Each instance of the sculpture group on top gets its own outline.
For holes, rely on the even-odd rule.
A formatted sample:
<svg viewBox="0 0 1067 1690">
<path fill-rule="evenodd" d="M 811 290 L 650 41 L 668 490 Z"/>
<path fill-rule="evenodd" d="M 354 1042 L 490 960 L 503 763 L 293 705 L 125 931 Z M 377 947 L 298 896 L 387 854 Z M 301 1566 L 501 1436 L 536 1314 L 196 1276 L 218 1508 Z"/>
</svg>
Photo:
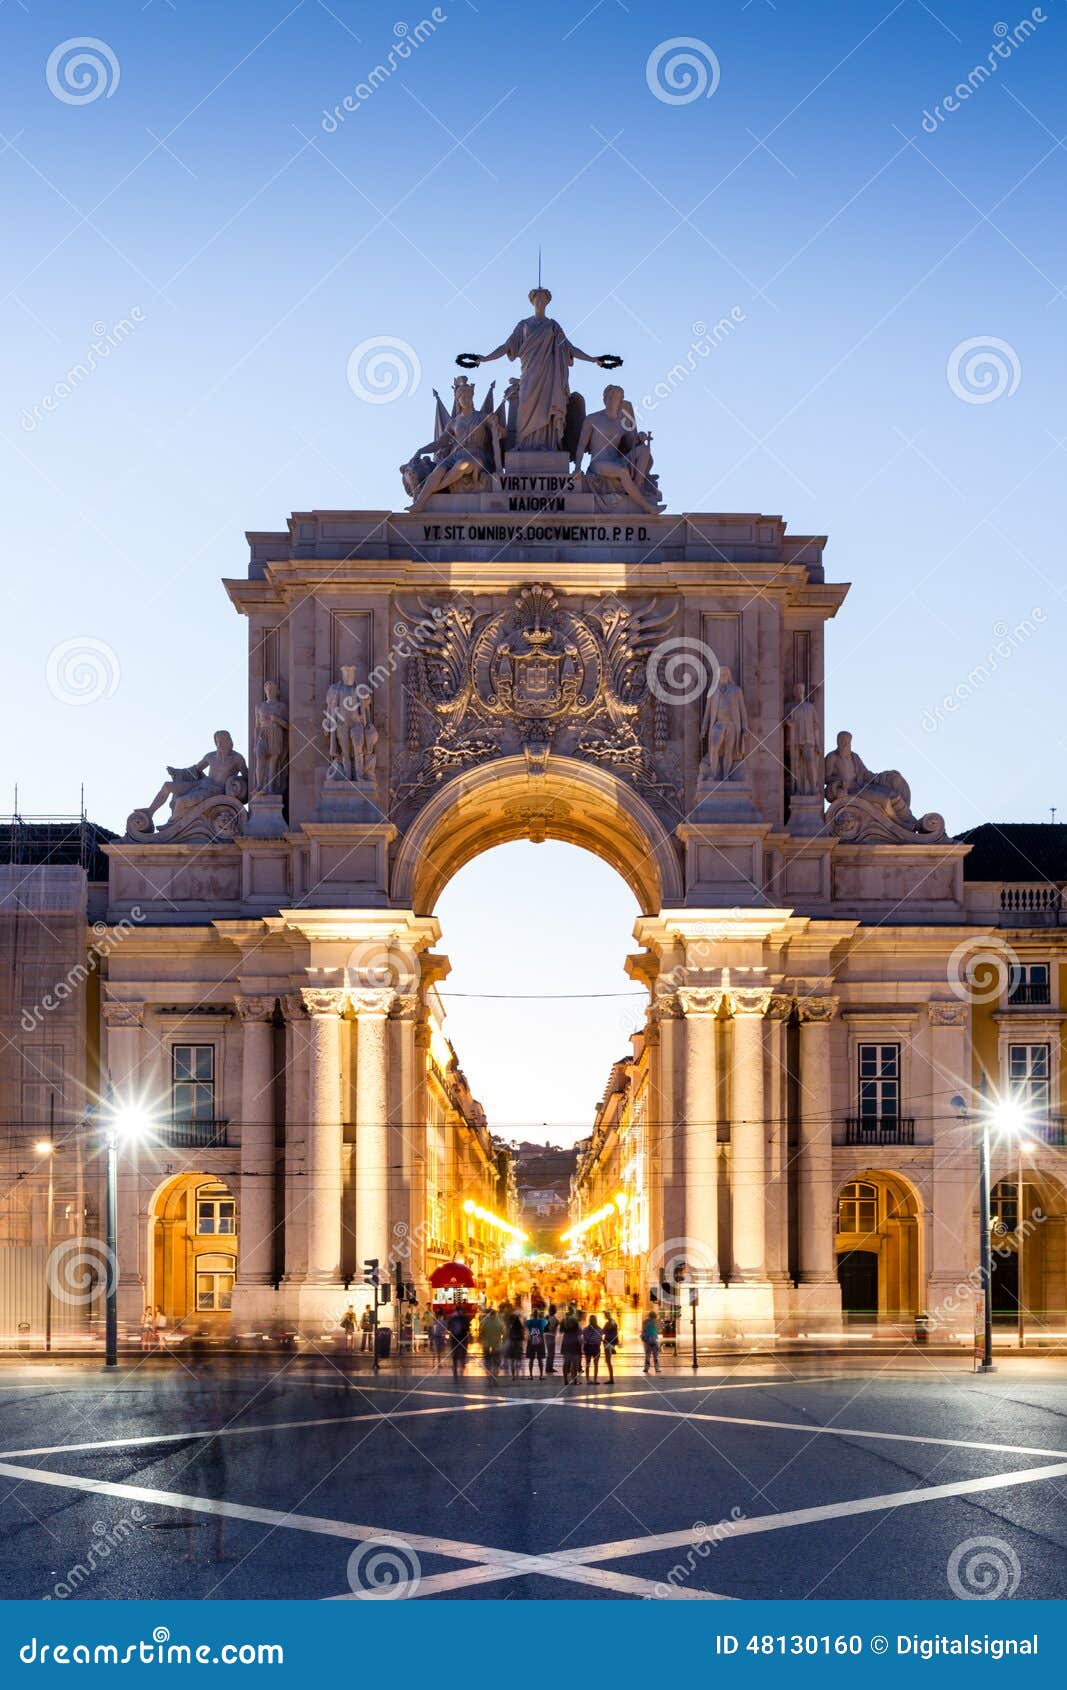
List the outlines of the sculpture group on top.
<svg viewBox="0 0 1067 1690">
<path fill-rule="evenodd" d="M 825 797 L 830 807 L 826 819 L 827 830 L 841 840 L 868 843 L 891 843 L 940 842 L 946 838 L 944 818 L 934 811 L 917 818 L 912 812 L 910 786 L 901 773 L 894 769 L 873 774 L 853 750 L 851 733 L 843 731 L 837 735 L 836 748 L 827 754 L 824 767 Z"/>
<path fill-rule="evenodd" d="M 534 314 L 521 320 L 506 340 L 488 354 L 462 353 L 455 360 L 465 371 L 502 357 L 519 362 L 520 374 L 511 380 L 498 407 L 494 404 L 495 384 L 491 384 L 479 408 L 473 386 L 466 374 L 455 379 L 451 415 L 435 390 L 436 409 L 434 439 L 418 448 L 400 472 L 414 512 L 419 512 L 435 494 L 477 492 L 500 488 L 509 452 L 522 453 L 524 471 L 541 455 L 547 471 L 554 471 L 560 453 L 574 465 L 576 489 L 592 494 L 596 510 L 634 509 L 656 515 L 662 507 L 657 478 L 652 472 L 651 435 L 636 428 L 635 414 L 621 386 L 610 384 L 603 391 L 603 408 L 587 415 L 584 397 L 570 388 L 570 368 L 578 360 L 611 370 L 620 367 L 622 358 L 614 354 L 589 355 L 570 341 L 559 323 L 545 314 L 552 294 L 539 284 L 528 294 Z M 589 465 L 583 476 L 580 465 L 588 453 Z"/>
<path fill-rule="evenodd" d="M 168 777 L 149 806 L 133 811 L 127 822 L 127 837 L 134 842 L 153 840 L 192 843 L 222 842 L 237 836 L 243 829 L 249 774 L 245 758 L 234 750 L 232 737 L 225 729 L 214 733 L 214 750 L 205 754 L 196 764 L 185 768 L 168 766 Z M 155 813 L 169 797 L 171 813 L 167 822 L 157 830 L 154 819 Z"/>
</svg>

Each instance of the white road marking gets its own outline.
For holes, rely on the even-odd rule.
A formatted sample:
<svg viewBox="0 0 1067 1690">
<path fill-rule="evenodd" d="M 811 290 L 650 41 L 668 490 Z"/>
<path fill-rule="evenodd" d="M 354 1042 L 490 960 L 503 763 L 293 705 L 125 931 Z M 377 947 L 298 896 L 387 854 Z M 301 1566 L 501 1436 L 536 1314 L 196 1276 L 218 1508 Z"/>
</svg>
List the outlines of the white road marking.
<svg viewBox="0 0 1067 1690">
<path fill-rule="evenodd" d="M 135 1435 L 104 1440 L 0 1451 L 0 1460 L 10 1457 L 46 1456 L 120 1448 L 145 1447 L 189 1440 L 239 1436 L 324 1426 L 378 1422 L 385 1425 L 397 1419 L 477 1411 L 486 1407 L 507 1406 L 503 1399 L 490 1397 L 445 1406 L 377 1411 L 348 1415 L 309 1418 L 285 1422 L 233 1425 L 205 1430 L 188 1430 L 169 1434 Z"/>
<path fill-rule="evenodd" d="M 40 1469 L 24 1468 L 0 1460 L 0 1475 L 26 1483 L 33 1483 L 240 1520 L 349 1540 L 400 1539 L 417 1553 L 475 1562 L 478 1578 L 464 1582 L 486 1582 L 490 1576 L 505 1578 L 536 1574 L 583 1584 L 623 1589 L 629 1594 L 651 1594 L 654 1582 L 594 1567 L 570 1563 L 556 1555 L 534 1556 L 450 1539 L 372 1527 L 326 1518 L 281 1511 L 134 1485 L 97 1480 Z M 702 1599 L 717 1599 L 705 1591 Z"/>
<path fill-rule="evenodd" d="M 1066 1449 L 1008 1445 L 1000 1443 L 948 1438 L 808 1423 L 796 1423 L 716 1414 L 704 1411 L 680 1411 L 669 1408 L 656 1408 L 625 1404 L 618 1405 L 576 1397 L 560 1400 L 590 1411 L 675 1418 L 681 1421 L 709 1422 L 744 1427 L 787 1431 L 811 1435 L 830 1435 L 974 1450 L 999 1454 L 1037 1456 L 1059 1459 L 1067 1457 Z"/>
</svg>

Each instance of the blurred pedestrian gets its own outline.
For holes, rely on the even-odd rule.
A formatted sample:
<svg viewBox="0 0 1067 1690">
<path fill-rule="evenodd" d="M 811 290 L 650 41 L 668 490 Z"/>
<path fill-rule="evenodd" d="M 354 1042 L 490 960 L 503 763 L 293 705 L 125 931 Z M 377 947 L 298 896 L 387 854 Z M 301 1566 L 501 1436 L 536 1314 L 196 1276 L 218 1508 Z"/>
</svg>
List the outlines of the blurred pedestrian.
<svg viewBox="0 0 1067 1690">
<path fill-rule="evenodd" d="M 361 1354 L 372 1348 L 374 1327 L 375 1324 L 373 1310 L 370 1304 L 366 1304 L 360 1320 L 361 1337 L 360 1348 Z"/>
<path fill-rule="evenodd" d="M 642 1325 L 641 1336 L 644 1352 L 644 1374 L 649 1374 L 652 1363 L 656 1374 L 660 1374 L 660 1325 L 658 1317 L 654 1309 L 650 1309 Z"/>
<path fill-rule="evenodd" d="M 504 1336 L 504 1325 L 499 1315 L 490 1307 L 482 1313 L 479 1323 L 479 1339 L 482 1349 L 485 1371 L 491 1383 L 496 1384 L 499 1376 L 501 1360 L 501 1347 Z"/>
<path fill-rule="evenodd" d="M 619 1329 L 614 1313 L 608 1311 L 603 1331 L 603 1351 L 608 1377 L 608 1383 L 614 1383 L 613 1358 L 615 1352 L 619 1346 Z"/>
<path fill-rule="evenodd" d="M 505 1358 L 512 1379 L 521 1377 L 525 1334 L 521 1313 L 513 1312 L 508 1316 L 505 1339 Z"/>
<path fill-rule="evenodd" d="M 557 1343 L 557 1337 L 560 1325 L 556 1303 L 550 1303 L 545 1325 L 545 1336 L 546 1372 L 550 1375 L 554 1374 Z"/>
<path fill-rule="evenodd" d="M 457 1379 L 463 1377 L 468 1359 L 468 1350 L 471 1326 L 471 1320 L 464 1310 L 456 1307 L 446 1324 L 451 1347 L 452 1376 Z"/>
<path fill-rule="evenodd" d="M 584 1358 L 586 1380 L 589 1381 L 591 1369 L 593 1381 L 598 1383 L 601 1348 L 603 1341 L 603 1333 L 595 1314 L 591 1314 L 582 1333 L 582 1349 Z"/>
<path fill-rule="evenodd" d="M 433 1367 L 434 1371 L 440 1370 L 447 1337 L 447 1331 L 444 1320 L 438 1315 L 434 1315 L 429 1326 L 428 1337 L 430 1351 L 433 1359 Z"/>
<path fill-rule="evenodd" d="M 582 1332 L 580 1322 L 572 1306 L 562 1321 L 560 1333 L 560 1349 L 564 1385 L 576 1384 L 580 1375 L 582 1350 Z"/>
<path fill-rule="evenodd" d="M 546 1318 L 541 1312 L 539 1308 L 535 1308 L 525 1323 L 526 1335 L 526 1358 L 528 1363 L 529 1377 L 533 1377 L 535 1362 L 539 1370 L 539 1377 L 544 1378 L 546 1346 L 545 1336 Z"/>
</svg>

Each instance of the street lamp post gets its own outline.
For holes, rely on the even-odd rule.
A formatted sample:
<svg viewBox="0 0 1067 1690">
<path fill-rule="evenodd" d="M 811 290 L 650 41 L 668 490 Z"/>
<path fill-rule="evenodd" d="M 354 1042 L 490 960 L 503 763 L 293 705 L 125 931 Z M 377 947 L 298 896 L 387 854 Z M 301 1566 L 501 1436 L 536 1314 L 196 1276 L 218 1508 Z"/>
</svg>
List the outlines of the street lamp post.
<svg viewBox="0 0 1067 1690">
<path fill-rule="evenodd" d="M 979 1213 L 980 1235 L 980 1273 L 983 1301 L 983 1356 L 978 1371 L 988 1373 L 995 1371 L 992 1353 L 992 1309 L 991 1304 L 992 1270 L 990 1215 L 989 1127 L 987 1117 L 983 1112 L 979 1128 Z"/>
<path fill-rule="evenodd" d="M 37 1154 L 47 1158 L 48 1170 L 46 1232 L 45 1313 L 45 1352 L 52 1352 L 52 1332 L 53 1302 L 51 1280 L 51 1259 L 54 1246 L 54 1159 L 55 1155 L 54 1092 L 49 1100 L 49 1137 L 36 1145 Z"/>
<path fill-rule="evenodd" d="M 106 1297 L 105 1328 L 105 1367 L 115 1367 L 118 1362 L 118 1325 L 117 1304 L 119 1272 L 117 1250 L 117 1133 L 113 1117 L 107 1124 L 105 1135 L 105 1182 L 106 1192 L 105 1251 Z"/>
</svg>

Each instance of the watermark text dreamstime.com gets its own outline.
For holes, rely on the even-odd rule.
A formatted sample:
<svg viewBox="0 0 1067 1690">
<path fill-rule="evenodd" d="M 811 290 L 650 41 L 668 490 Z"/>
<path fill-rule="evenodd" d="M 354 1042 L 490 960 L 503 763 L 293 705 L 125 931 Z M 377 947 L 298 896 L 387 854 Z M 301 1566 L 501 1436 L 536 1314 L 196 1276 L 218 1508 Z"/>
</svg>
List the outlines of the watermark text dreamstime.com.
<svg viewBox="0 0 1067 1690">
<path fill-rule="evenodd" d="M 34 1032 L 50 1014 L 67 1002 L 90 977 L 99 970 L 100 964 L 145 918 L 140 906 L 133 906 L 131 916 L 111 925 L 100 921 L 93 924 L 94 943 L 89 947 L 85 961 L 76 963 L 64 977 L 56 982 L 33 1007 L 24 1007 L 20 1019 L 21 1029 L 28 1034 Z"/>
<path fill-rule="evenodd" d="M 996 622 L 992 629 L 994 641 L 983 657 L 954 688 L 933 706 L 924 711 L 920 722 L 924 732 L 933 733 L 969 699 L 975 695 L 996 673 L 1038 630 L 1047 621 L 1047 612 L 1041 607 L 1035 607 L 1029 615 L 1012 626 L 1003 621 Z"/>
<path fill-rule="evenodd" d="M 920 126 L 927 134 L 933 134 L 980 89 L 982 85 L 998 72 L 1002 63 L 1010 58 L 1036 31 L 1039 26 L 1049 20 L 1042 7 L 1036 6 L 1012 28 L 1004 22 L 999 22 L 993 26 L 994 40 L 984 60 L 978 61 L 962 79 L 931 108 L 924 109 Z"/>
<path fill-rule="evenodd" d="M 31 433 L 67 399 L 71 397 L 110 356 L 112 352 L 126 341 L 137 327 L 146 320 L 146 315 L 140 306 L 134 305 L 128 314 L 110 325 L 97 321 L 91 325 L 92 340 L 86 353 L 31 407 L 24 408 L 19 419 L 20 427 L 24 433 Z"/>
<path fill-rule="evenodd" d="M 395 40 L 382 62 L 377 63 L 355 87 L 332 109 L 324 108 L 319 125 L 326 134 L 334 134 L 348 117 L 369 102 L 373 96 L 436 31 L 447 19 L 447 13 L 435 5 L 427 17 L 422 18 L 416 25 L 410 26 L 402 20 L 393 25 Z"/>
<path fill-rule="evenodd" d="M 701 362 L 709 357 L 718 346 L 732 335 L 736 327 L 747 320 L 745 311 L 738 305 L 733 305 L 728 314 L 709 326 L 701 320 L 694 321 L 691 327 L 693 338 L 684 357 L 673 365 L 634 408 L 636 425 L 640 427 L 649 415 L 653 412 L 696 372 Z"/>
</svg>

